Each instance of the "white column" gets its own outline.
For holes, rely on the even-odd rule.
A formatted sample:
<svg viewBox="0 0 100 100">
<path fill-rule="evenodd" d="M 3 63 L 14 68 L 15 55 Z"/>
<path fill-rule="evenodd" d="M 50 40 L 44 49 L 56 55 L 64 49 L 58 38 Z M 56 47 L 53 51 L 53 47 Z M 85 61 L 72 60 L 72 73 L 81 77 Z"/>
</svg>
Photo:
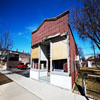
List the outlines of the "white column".
<svg viewBox="0 0 100 100">
<path fill-rule="evenodd" d="M 46 60 L 46 68 L 48 71 L 48 60 Z"/>
<path fill-rule="evenodd" d="M 69 70 L 70 66 L 70 60 L 69 55 L 70 57 L 69 50 L 69 32 L 66 33 L 67 46 L 67 64 L 68 74 L 70 74 L 70 68 Z"/>
<path fill-rule="evenodd" d="M 34 60 L 32 60 L 32 67 L 34 70 Z"/>
<path fill-rule="evenodd" d="M 31 65 L 31 68 L 33 68 L 33 64 L 32 57 L 32 47 L 31 50 L 31 63 L 30 61 Z"/>
<path fill-rule="evenodd" d="M 52 72 L 52 41 L 50 41 L 50 72 Z"/>
<path fill-rule="evenodd" d="M 41 48 L 39 44 L 39 51 L 38 64 L 38 80 L 40 77 L 40 66 L 41 54 Z"/>
</svg>

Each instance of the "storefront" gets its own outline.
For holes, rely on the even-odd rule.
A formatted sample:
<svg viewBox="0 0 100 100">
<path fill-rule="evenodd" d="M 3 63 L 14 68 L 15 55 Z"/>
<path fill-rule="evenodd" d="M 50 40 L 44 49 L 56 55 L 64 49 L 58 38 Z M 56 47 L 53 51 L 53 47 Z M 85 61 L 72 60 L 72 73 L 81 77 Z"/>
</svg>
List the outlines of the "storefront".
<svg viewBox="0 0 100 100">
<path fill-rule="evenodd" d="M 72 82 L 76 83 L 73 81 L 73 77 L 71 75 L 71 71 L 72 73 L 75 71 L 73 65 L 72 67 L 70 61 L 75 61 L 75 58 L 72 58 L 72 56 L 69 56 L 73 53 L 76 57 L 76 45 L 73 37 L 69 27 L 68 19 L 68 15 L 69 11 L 65 11 L 65 12 L 57 16 L 56 18 L 46 19 L 43 22 L 32 34 L 32 38 L 31 55 L 31 60 L 32 60 L 30 72 L 30 78 L 37 79 L 37 80 L 46 79 L 44 80 L 49 79 L 50 84 L 51 84 L 67 89 L 72 90 L 73 86 Z M 76 75 L 75 78 L 76 80 Z M 76 68 L 76 65 L 75 66 Z M 47 78 L 48 77 L 50 78 Z"/>
</svg>

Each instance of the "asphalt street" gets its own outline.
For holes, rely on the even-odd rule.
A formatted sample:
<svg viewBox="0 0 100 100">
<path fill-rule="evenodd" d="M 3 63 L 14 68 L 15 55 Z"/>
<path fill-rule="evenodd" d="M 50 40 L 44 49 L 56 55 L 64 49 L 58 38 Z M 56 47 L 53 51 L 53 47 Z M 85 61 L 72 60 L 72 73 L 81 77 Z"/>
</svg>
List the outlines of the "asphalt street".
<svg viewBox="0 0 100 100">
<path fill-rule="evenodd" d="M 22 75 L 26 77 L 29 77 L 29 70 L 31 69 L 28 68 L 24 69 L 12 68 L 8 70 L 10 70 L 13 74 L 14 73 Z"/>
</svg>

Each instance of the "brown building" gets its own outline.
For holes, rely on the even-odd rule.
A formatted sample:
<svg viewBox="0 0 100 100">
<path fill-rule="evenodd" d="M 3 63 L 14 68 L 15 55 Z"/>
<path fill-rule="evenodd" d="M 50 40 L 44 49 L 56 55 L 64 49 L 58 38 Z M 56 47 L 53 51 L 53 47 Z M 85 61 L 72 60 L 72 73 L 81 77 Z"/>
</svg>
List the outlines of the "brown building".
<svg viewBox="0 0 100 100">
<path fill-rule="evenodd" d="M 51 84 L 64 88 L 71 90 L 73 87 L 76 79 L 77 73 L 78 75 L 79 63 L 79 56 L 77 47 L 69 24 L 69 20 L 68 13 L 69 15 L 69 10 L 68 10 L 63 13 L 59 15 L 54 18 L 45 19 L 37 29 L 33 32 L 32 33 L 32 53 L 31 51 L 32 64 L 30 72 L 30 77 L 35 79 L 40 80 L 44 78 L 47 79 L 50 83 Z M 47 77 L 49 78 L 46 78 Z"/>
<path fill-rule="evenodd" d="M 12 51 L 8 51 L 7 54 L 7 67 L 10 68 L 16 68 L 16 65 L 21 62 L 22 63 L 27 64 L 25 63 L 30 63 L 30 54 L 24 53 L 25 52 Z"/>
</svg>

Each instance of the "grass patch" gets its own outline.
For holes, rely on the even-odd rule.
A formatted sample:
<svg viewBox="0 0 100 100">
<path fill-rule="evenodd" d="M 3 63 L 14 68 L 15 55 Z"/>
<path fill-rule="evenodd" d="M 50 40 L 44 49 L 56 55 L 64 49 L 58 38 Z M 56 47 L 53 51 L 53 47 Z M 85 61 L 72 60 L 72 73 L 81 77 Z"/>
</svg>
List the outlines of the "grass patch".
<svg viewBox="0 0 100 100">
<path fill-rule="evenodd" d="M 95 98 L 96 97 L 100 98 L 100 77 L 86 76 L 86 84 L 87 94 L 93 96 Z M 93 75 L 97 75 L 100 76 L 100 70 L 96 68 L 81 68 L 79 73 L 78 78 L 76 82 L 81 88 L 82 86 L 82 74 L 85 73 L 88 75 L 89 74 Z M 74 90 L 78 91 L 78 89 L 76 85 L 75 84 Z"/>
<path fill-rule="evenodd" d="M 100 69 L 96 68 L 90 68 L 84 67 L 86 68 L 80 68 L 80 72 L 78 73 L 83 74 L 83 73 L 95 75 L 100 75 Z"/>
<path fill-rule="evenodd" d="M 1 73 L 0 74 L 0 85 L 6 84 L 7 83 L 12 82 L 12 80 L 8 78 L 8 77 Z"/>
</svg>

